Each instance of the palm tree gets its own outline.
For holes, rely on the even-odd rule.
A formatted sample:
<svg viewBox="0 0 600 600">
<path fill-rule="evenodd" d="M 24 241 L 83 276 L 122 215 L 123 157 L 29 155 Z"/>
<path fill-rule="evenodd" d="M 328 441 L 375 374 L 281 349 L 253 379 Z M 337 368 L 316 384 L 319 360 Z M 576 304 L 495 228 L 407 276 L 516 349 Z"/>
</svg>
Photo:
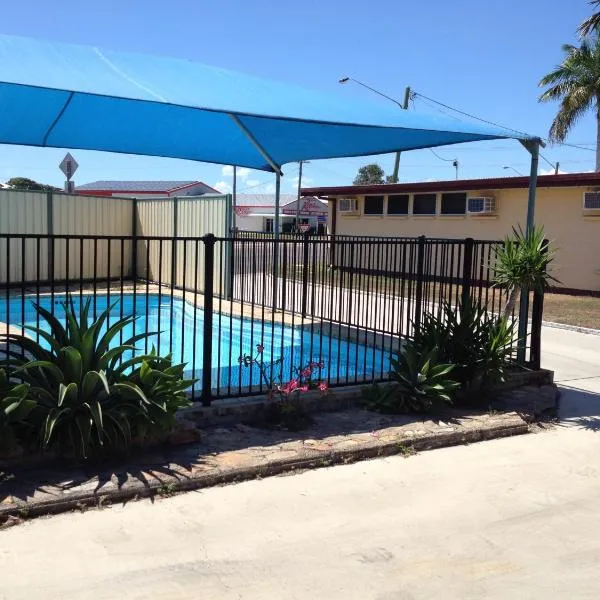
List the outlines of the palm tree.
<svg viewBox="0 0 600 600">
<path fill-rule="evenodd" d="M 580 47 L 567 44 L 562 46 L 565 56 L 562 62 L 551 72 L 540 80 L 539 87 L 549 87 L 539 96 L 539 101 L 544 102 L 554 100 L 560 100 L 560 108 L 551 126 L 549 134 L 551 141 L 563 142 L 574 124 L 580 118 L 590 109 L 595 109 L 597 128 L 596 165 L 596 171 L 600 171 L 600 39 L 597 34 L 583 40 Z"/>
<path fill-rule="evenodd" d="M 578 32 L 582 38 L 595 31 L 600 31 L 600 11 L 594 13 L 588 18 L 580 24 L 578 28 Z M 595 6 L 600 6 L 600 0 L 590 0 L 590 5 Z"/>
</svg>

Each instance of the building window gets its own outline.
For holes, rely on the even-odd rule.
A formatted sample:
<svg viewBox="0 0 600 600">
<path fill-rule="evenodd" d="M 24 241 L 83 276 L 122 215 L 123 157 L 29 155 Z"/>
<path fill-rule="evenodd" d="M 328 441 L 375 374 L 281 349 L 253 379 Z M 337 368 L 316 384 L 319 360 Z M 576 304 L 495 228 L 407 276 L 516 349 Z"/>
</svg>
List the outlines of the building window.
<svg viewBox="0 0 600 600">
<path fill-rule="evenodd" d="M 364 215 L 383 215 L 384 196 L 366 196 L 364 203 Z"/>
<path fill-rule="evenodd" d="M 429 194 L 415 194 L 413 198 L 413 215 L 436 215 L 436 194 L 431 193 Z"/>
<path fill-rule="evenodd" d="M 388 196 L 388 204 L 387 211 L 388 215 L 408 215 L 409 199 L 409 194 L 403 194 L 401 195 L 392 195 Z"/>
<path fill-rule="evenodd" d="M 467 196 L 466 193 L 443 193 L 441 196 L 441 215 L 462 215 L 466 214 L 466 200 Z"/>
<path fill-rule="evenodd" d="M 266 218 L 265 221 L 265 232 L 272 233 L 273 233 L 274 229 L 274 219 L 272 218 Z"/>
</svg>

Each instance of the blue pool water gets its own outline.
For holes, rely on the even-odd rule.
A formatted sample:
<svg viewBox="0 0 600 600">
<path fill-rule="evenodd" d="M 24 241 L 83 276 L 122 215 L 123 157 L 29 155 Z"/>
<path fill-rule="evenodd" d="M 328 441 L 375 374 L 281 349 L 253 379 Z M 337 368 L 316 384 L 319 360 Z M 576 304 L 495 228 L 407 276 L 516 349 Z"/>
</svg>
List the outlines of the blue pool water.
<svg viewBox="0 0 600 600">
<path fill-rule="evenodd" d="M 333 337 L 319 336 L 319 332 L 297 326 L 274 324 L 267 320 L 263 323 L 258 315 L 254 320 L 215 313 L 213 319 L 212 360 L 212 386 L 217 389 L 218 395 L 237 394 L 240 387 L 259 387 L 261 374 L 256 367 L 240 367 L 239 358 L 244 353 L 254 352 L 259 343 L 264 347 L 263 358 L 265 364 L 283 356 L 282 380 L 286 381 L 292 376 L 293 368 L 305 365 L 310 362 L 324 362 L 320 377 L 332 384 L 369 381 L 386 375 L 389 369 L 389 352 Z M 162 355 L 172 351 L 174 361 L 187 363 L 186 372 L 189 377 L 202 378 L 204 311 L 181 299 L 159 294 L 141 295 L 126 294 L 112 297 L 104 295 L 83 296 L 83 303 L 88 298 L 92 298 L 91 321 L 94 311 L 99 314 L 111 304 L 116 303 L 110 313 L 109 324 L 124 316 L 137 314 L 136 321 L 123 330 L 123 339 L 144 331 L 160 331 L 160 335 L 153 335 L 146 344 L 138 341 L 138 351 L 145 351 L 154 344 Z M 37 301 L 36 296 L 13 297 L 7 302 L 0 299 L 0 322 L 8 322 L 15 326 L 38 326 L 37 315 L 33 303 Z M 39 304 L 52 312 L 64 323 L 65 313 L 63 306 L 67 296 L 55 294 L 53 299 L 49 296 L 39 296 Z M 76 309 L 80 309 L 80 296 L 74 294 L 73 299 Z M 49 332 L 47 325 L 42 319 L 39 325 Z"/>
</svg>

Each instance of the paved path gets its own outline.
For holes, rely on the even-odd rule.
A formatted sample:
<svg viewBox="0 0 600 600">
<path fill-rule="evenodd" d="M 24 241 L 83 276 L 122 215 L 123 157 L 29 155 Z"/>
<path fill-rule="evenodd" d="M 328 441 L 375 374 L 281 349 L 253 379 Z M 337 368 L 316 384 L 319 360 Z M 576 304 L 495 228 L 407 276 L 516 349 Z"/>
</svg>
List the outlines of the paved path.
<svg viewBox="0 0 600 600">
<path fill-rule="evenodd" d="M 593 599 L 600 597 L 600 417 L 600 337 L 555 330 L 544 330 L 545 364 L 555 370 L 567 389 L 562 404 L 563 425 L 543 433 L 423 453 L 409 458 L 395 457 L 191 493 L 150 503 L 145 501 L 103 510 L 38 520 L 0 533 L 0 599 L 198 599 L 345 599 L 405 600 L 426 598 L 461 599 Z"/>
</svg>

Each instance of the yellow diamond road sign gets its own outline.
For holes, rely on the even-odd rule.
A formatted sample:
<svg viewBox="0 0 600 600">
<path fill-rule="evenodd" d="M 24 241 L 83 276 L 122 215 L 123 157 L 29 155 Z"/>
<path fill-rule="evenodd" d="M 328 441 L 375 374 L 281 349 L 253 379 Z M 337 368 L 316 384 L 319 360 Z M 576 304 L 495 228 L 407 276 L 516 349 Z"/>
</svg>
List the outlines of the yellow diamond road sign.
<svg viewBox="0 0 600 600">
<path fill-rule="evenodd" d="M 68 181 L 73 175 L 78 167 L 78 163 L 70 153 L 67 153 L 63 159 L 59 166 L 60 170 L 64 173 Z"/>
</svg>

